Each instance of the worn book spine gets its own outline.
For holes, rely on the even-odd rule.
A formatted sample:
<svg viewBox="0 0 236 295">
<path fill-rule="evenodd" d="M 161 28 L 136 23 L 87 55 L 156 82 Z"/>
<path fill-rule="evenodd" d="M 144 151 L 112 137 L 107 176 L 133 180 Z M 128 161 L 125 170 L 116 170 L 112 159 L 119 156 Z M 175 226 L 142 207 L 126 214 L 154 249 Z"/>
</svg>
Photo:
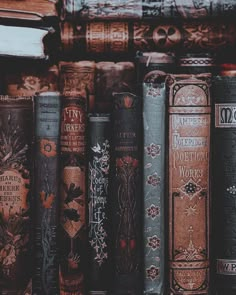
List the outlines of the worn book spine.
<svg viewBox="0 0 236 295">
<path fill-rule="evenodd" d="M 111 196 L 110 200 L 111 208 L 112 242 L 112 263 L 114 272 L 113 275 L 112 294 L 129 294 L 135 295 L 142 294 L 142 230 L 142 204 L 141 173 L 142 135 L 142 123 L 141 102 L 140 97 L 130 93 L 118 93 L 114 95 L 112 118 L 113 125 L 112 130 L 112 143 L 113 141 L 112 154 L 113 160 L 111 170 L 112 168 Z"/>
<path fill-rule="evenodd" d="M 32 62 L 26 64 L 26 62 L 22 63 L 18 63 L 14 62 L 9 67 L 9 62 L 5 73 L 5 77 L 4 81 L 7 95 L 16 96 L 21 96 L 23 95 L 32 96 L 39 92 L 51 92 L 58 91 L 58 79 L 59 73 L 57 65 L 51 66 L 43 66 Z"/>
<path fill-rule="evenodd" d="M 95 73 L 96 65 L 94 61 L 83 60 L 78 62 L 60 62 L 61 77 L 60 84 L 62 91 L 65 95 L 71 96 L 75 95 L 76 96 L 78 92 L 83 92 L 87 91 L 88 95 L 88 105 L 89 111 L 93 111 L 95 103 L 95 89 L 94 91 L 95 83 Z"/>
<path fill-rule="evenodd" d="M 109 215 L 108 200 L 110 168 L 111 130 L 110 114 L 90 114 L 89 118 L 88 127 L 89 140 L 88 147 L 88 203 L 89 223 L 88 227 L 89 237 L 89 257 L 88 262 L 90 267 L 88 284 L 89 288 L 89 294 L 94 295 L 102 295 L 108 294 L 110 279 L 110 246 Z"/>
<path fill-rule="evenodd" d="M 85 1 L 79 0 L 63 0 L 63 11 L 64 9 L 63 17 L 70 19 L 96 20 L 113 19 L 150 19 L 159 20 L 163 18 L 193 19 L 200 19 L 219 16 L 233 16 L 236 10 L 236 5 L 234 0 L 225 0 L 222 4 L 222 1 L 213 1 L 215 0 L 197 2 L 191 1 L 182 1 L 178 0 L 170 1 L 166 0 L 158 1 L 160 0 L 152 1 L 151 3 L 146 0 L 142 0 L 134 1 L 136 0 L 122 1 L 112 0 L 107 3 L 106 1 L 94 0 L 89 0 Z"/>
<path fill-rule="evenodd" d="M 136 56 L 137 74 L 137 79 L 139 84 L 142 85 L 143 82 L 149 83 L 153 83 L 160 82 L 164 79 L 168 72 L 169 73 L 175 73 L 175 67 L 176 69 L 175 60 L 175 55 L 172 53 L 150 52 L 138 52 Z"/>
<path fill-rule="evenodd" d="M 85 281 L 87 262 L 87 255 L 88 251 L 87 242 L 87 233 L 86 212 L 87 208 L 86 175 L 86 131 L 87 121 L 86 117 L 87 111 L 87 97 L 79 93 L 73 92 L 73 96 L 64 95 L 62 102 L 61 135 L 61 176 L 60 180 L 61 184 L 60 215 L 60 234 L 59 245 L 63 245 L 60 249 L 60 295 L 85 295 Z"/>
<path fill-rule="evenodd" d="M 65 21 L 61 22 L 62 56 L 69 58 L 75 58 L 85 54 L 93 56 L 105 56 L 110 55 L 113 57 L 134 55 L 136 51 L 151 52 L 153 51 L 166 52 L 177 50 L 182 53 L 185 52 L 202 52 L 206 51 L 215 52 L 226 50 L 230 48 L 235 48 L 236 36 L 236 25 L 228 20 L 223 21 L 218 18 L 217 22 L 210 20 L 205 21 L 193 20 L 186 22 L 161 21 L 157 22 L 107 21 L 94 21 L 78 24 L 73 22 Z"/>
<path fill-rule="evenodd" d="M 165 237 L 164 233 L 166 229 L 164 224 L 165 210 L 165 183 L 166 179 L 165 174 L 165 133 L 166 135 L 165 122 L 166 118 L 165 114 L 166 106 L 166 97 L 165 84 L 163 83 L 156 84 L 148 83 L 143 83 L 143 122 L 144 128 L 143 132 L 144 142 L 144 159 L 143 165 L 144 169 L 143 176 L 144 208 L 144 281 L 144 294 L 164 295 L 165 287 L 165 253 Z"/>
<path fill-rule="evenodd" d="M 235 99 L 236 91 L 236 77 L 228 76 L 218 76 L 213 80 L 212 95 L 214 99 L 214 107 L 213 150 L 213 182 L 212 184 L 214 199 L 213 207 L 214 211 L 213 221 L 214 219 L 213 228 L 214 238 L 213 242 L 214 246 L 216 270 L 216 275 L 214 279 L 214 284 L 217 288 L 217 294 L 235 294 L 236 290 L 236 238 L 235 229 L 236 221 L 235 202 L 236 188 L 235 184 L 236 178 L 236 159 L 235 146 L 236 122 L 235 117 L 236 103 Z"/>
<path fill-rule="evenodd" d="M 95 83 L 96 91 L 96 110 L 100 112 L 112 112 L 113 92 L 134 92 L 136 84 L 135 77 L 135 66 L 133 62 L 125 61 L 116 63 L 107 61 L 101 61 L 96 64 L 96 85 Z"/>
<path fill-rule="evenodd" d="M 34 195 L 35 199 L 34 225 L 34 247 L 35 259 L 32 283 L 32 291 L 34 295 L 48 294 L 49 295 L 55 295 L 59 294 L 58 283 L 59 263 L 58 265 L 58 233 L 59 213 L 58 209 L 59 201 L 59 158 L 60 154 L 59 150 L 60 138 L 59 139 L 60 132 L 61 98 L 59 92 L 43 92 L 35 96 L 35 136 L 34 169 Z"/>
<path fill-rule="evenodd" d="M 210 144 L 211 99 L 209 93 L 209 89 L 210 74 L 201 74 L 197 75 L 174 75 L 170 76 L 167 82 L 169 90 L 169 189 L 169 272 L 170 294 L 208 294 L 209 290 L 209 218 L 210 193 L 209 172 Z"/>
<path fill-rule="evenodd" d="M 32 173 L 32 152 L 33 130 L 32 126 L 33 116 L 33 110 L 32 97 L 18 97 L 0 96 L 0 178 L 0 293 L 3 295 L 9 295 L 22 294 L 30 280 L 32 268 L 32 244 L 31 225 L 32 209 L 31 205 Z"/>
</svg>

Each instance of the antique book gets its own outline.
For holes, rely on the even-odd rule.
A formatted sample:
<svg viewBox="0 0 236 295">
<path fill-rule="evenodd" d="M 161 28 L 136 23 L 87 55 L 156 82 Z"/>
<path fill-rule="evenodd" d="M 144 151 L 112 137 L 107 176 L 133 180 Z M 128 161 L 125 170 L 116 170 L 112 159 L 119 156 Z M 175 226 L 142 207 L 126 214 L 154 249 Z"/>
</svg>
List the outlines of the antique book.
<svg viewBox="0 0 236 295">
<path fill-rule="evenodd" d="M 210 190 L 209 173 L 210 143 L 211 102 L 210 93 L 210 74 L 201 74 L 197 75 L 170 75 L 167 81 L 169 93 L 169 156 L 168 160 L 169 166 L 169 255 L 169 274 L 170 294 L 208 294 L 209 290 L 209 221 Z"/>
<path fill-rule="evenodd" d="M 94 61 L 82 60 L 84 61 L 73 62 L 61 61 L 59 65 L 60 66 L 61 78 L 60 85 L 63 92 L 65 95 L 74 96 L 78 91 L 81 92 L 88 91 L 88 104 L 89 102 L 88 109 L 89 111 L 93 111 L 95 104 L 95 89 L 94 91 L 95 85 L 95 73 L 96 65 Z"/>
<path fill-rule="evenodd" d="M 87 55 L 92 57 L 97 56 L 101 56 L 105 58 L 109 57 L 132 57 L 138 51 L 148 52 L 153 51 L 169 52 L 175 50 L 183 54 L 183 52 L 221 52 L 235 47 L 236 41 L 236 26 L 234 22 L 225 19 L 223 20 L 218 19 L 217 22 L 213 20 L 209 20 L 203 21 L 195 20 L 180 22 L 163 21 L 153 22 L 111 21 L 93 21 L 82 23 L 67 21 L 61 21 L 62 56 L 68 58 L 74 58 Z"/>
<path fill-rule="evenodd" d="M 58 91 L 58 81 L 59 71 L 56 65 L 51 66 L 42 64 L 35 64 L 31 62 L 27 63 L 26 62 L 22 63 L 18 63 L 14 62 L 15 63 L 7 63 L 6 72 L 5 70 L 4 76 L 5 94 L 15 96 L 27 95 L 32 96 L 39 92 L 51 92 Z"/>
<path fill-rule="evenodd" d="M 187 74 L 193 74 L 210 73 L 213 75 L 217 75 L 219 70 L 217 65 L 216 58 L 216 57 L 209 53 L 188 53 L 184 55 L 181 55 L 177 62 L 178 66 L 178 73 Z"/>
<path fill-rule="evenodd" d="M 152 83 L 156 83 L 158 80 L 159 77 L 160 83 L 163 79 L 163 75 L 164 77 L 168 73 L 172 74 L 176 72 L 175 55 L 172 53 L 148 52 L 138 52 L 136 55 L 136 60 L 137 78 L 138 84 L 142 85 L 143 82 Z"/>
<path fill-rule="evenodd" d="M 166 122 L 166 90 L 164 81 L 157 83 L 143 83 L 143 135 L 144 140 L 143 177 L 144 207 L 144 220 L 143 224 L 144 228 L 144 245 L 144 294 L 151 295 L 151 294 L 160 295 L 165 295 L 165 283 L 166 265 L 165 254 L 167 253 L 165 239 L 165 207 L 166 203 L 165 198 L 165 189 L 166 183 L 165 170 L 165 134 L 167 133 Z"/>
<path fill-rule="evenodd" d="M 74 19 L 93 20 L 116 19 L 151 19 L 158 20 L 164 18 L 198 19 L 220 16 L 234 17 L 233 16 L 236 10 L 236 4 L 234 0 L 224 0 L 223 2 L 220 0 L 199 1 L 189 0 L 175 0 L 171 1 L 165 0 L 155 0 L 150 2 L 147 0 L 141 0 L 137 1 L 131 0 L 128 1 L 112 0 L 108 2 L 104 0 L 89 0 L 85 1 L 79 0 L 63 0 L 63 18 Z"/>
<path fill-rule="evenodd" d="M 86 220 L 87 202 L 86 180 L 87 170 L 86 158 L 87 108 L 88 107 L 86 93 L 80 90 L 76 92 L 74 88 L 72 88 L 73 95 L 69 96 L 66 88 L 69 84 L 65 84 L 65 91 L 62 100 L 61 133 L 60 147 L 61 149 L 61 165 L 60 190 L 61 194 L 60 203 L 60 226 L 59 245 L 63 245 L 60 249 L 60 255 L 59 259 L 60 263 L 60 295 L 81 295 L 85 294 L 85 279 L 86 275 L 88 247 L 87 242 L 87 224 Z M 78 80 L 67 81 L 73 83 Z"/>
<path fill-rule="evenodd" d="M 133 62 L 125 61 L 116 63 L 111 61 L 102 61 L 96 63 L 96 80 L 95 84 L 96 96 L 96 110 L 100 112 L 111 112 L 112 108 L 113 96 L 113 92 L 134 92 L 136 84 L 135 75 L 135 66 Z"/>
<path fill-rule="evenodd" d="M 88 281 L 89 294 L 94 295 L 103 295 L 108 294 L 110 279 L 110 238 L 109 223 L 110 223 L 108 202 L 109 194 L 110 168 L 111 132 L 111 123 L 109 114 L 89 114 L 88 131 L 88 206 L 89 222 L 88 226 L 89 240 L 89 257 L 88 262 L 89 266 Z"/>
<path fill-rule="evenodd" d="M 113 276 L 112 283 L 112 294 L 127 295 L 137 295 L 142 294 L 142 220 L 142 192 L 141 177 L 142 163 L 141 159 L 142 151 L 142 124 L 141 101 L 140 97 L 128 92 L 114 93 L 112 117 L 112 151 L 111 174 L 111 192 L 109 201 L 111 208 L 111 219 L 112 263 Z"/>
<path fill-rule="evenodd" d="M 32 152 L 33 130 L 33 110 L 32 97 L 18 97 L 0 96 L 0 124 L 1 128 L 0 139 L 0 226 L 0 294 L 5 295 L 22 294 L 30 280 L 32 268 L 32 238 L 31 233 L 32 225 L 31 221 L 32 213 L 31 203 L 32 189 Z"/>
<path fill-rule="evenodd" d="M 236 134 L 235 113 L 236 77 L 228 75 L 226 76 L 217 76 L 213 81 L 212 92 L 212 96 L 214 100 L 214 117 L 213 140 L 213 156 L 212 160 L 213 166 L 212 194 L 214 195 L 213 210 L 213 227 L 214 239 L 212 243 L 214 246 L 214 257 L 216 269 L 216 274 L 214 278 L 214 284 L 217 290 L 217 295 L 230 294 L 235 294 L 236 290 L 236 242 L 235 225 L 236 221 L 235 206 L 235 202 L 236 186 L 235 188 L 236 172 L 235 136 Z"/>
<path fill-rule="evenodd" d="M 59 201 L 59 158 L 60 154 L 59 150 L 60 136 L 61 97 L 59 92 L 43 92 L 35 96 L 35 139 L 34 162 L 34 212 L 33 216 L 34 230 L 34 264 L 32 284 L 32 293 L 36 295 L 48 294 L 53 295 L 59 294 L 58 276 L 59 272 L 58 255 L 58 235 L 59 213 L 58 209 Z"/>
</svg>

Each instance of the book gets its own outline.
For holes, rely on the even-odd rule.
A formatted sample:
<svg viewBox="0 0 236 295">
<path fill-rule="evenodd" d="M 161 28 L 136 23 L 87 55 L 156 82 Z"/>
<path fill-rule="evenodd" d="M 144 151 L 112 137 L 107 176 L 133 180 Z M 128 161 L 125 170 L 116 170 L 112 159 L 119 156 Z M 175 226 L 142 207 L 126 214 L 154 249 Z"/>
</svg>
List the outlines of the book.
<svg viewBox="0 0 236 295">
<path fill-rule="evenodd" d="M 143 215 L 144 219 L 143 224 L 143 228 L 144 236 L 143 240 L 144 256 L 144 289 L 143 294 L 155 294 L 164 295 L 166 290 L 166 271 L 167 271 L 165 255 L 167 253 L 166 248 L 167 245 L 165 231 L 166 233 L 166 209 L 166 176 L 165 162 L 166 152 L 166 135 L 167 131 L 166 120 L 166 89 L 164 80 L 157 83 L 143 83 L 143 129 L 144 137 L 143 178 L 143 185 L 144 199 L 143 203 L 144 209 Z"/>
<path fill-rule="evenodd" d="M 72 21 L 60 21 L 62 48 L 61 56 L 64 58 L 78 58 L 82 56 L 84 59 L 97 57 L 101 57 L 106 61 L 108 57 L 113 60 L 119 58 L 133 57 L 137 51 L 150 52 L 154 51 L 163 52 L 175 51 L 180 54 L 192 52 L 220 52 L 224 53 L 235 49 L 236 39 L 235 33 L 236 31 L 236 24 L 229 19 L 217 19 L 217 23 L 215 20 L 199 20 L 183 21 L 179 22 L 167 20 L 157 21 L 117 21 L 96 21 L 94 20 L 86 22 Z"/>
<path fill-rule="evenodd" d="M 142 152 L 142 124 L 141 101 L 140 97 L 128 92 L 114 93 L 112 116 L 112 139 L 111 184 L 111 191 L 109 201 L 111 208 L 111 238 L 112 244 L 111 248 L 112 256 L 112 270 L 113 276 L 111 290 L 112 294 L 128 294 L 137 295 L 142 294 L 142 232 L 142 173 L 142 162 L 141 158 Z"/>
<path fill-rule="evenodd" d="M 210 178 L 209 161 L 211 152 L 210 147 L 211 101 L 210 90 L 210 74 L 188 75 L 183 75 L 170 75 L 167 81 L 169 96 L 169 104 L 168 108 L 169 116 L 169 154 L 168 158 L 169 182 L 169 254 L 168 258 L 169 262 L 169 284 L 170 294 L 178 294 L 182 293 L 193 294 L 208 294 L 209 290 L 209 248 L 210 192 Z"/>
<path fill-rule="evenodd" d="M 212 191 L 214 198 L 214 202 L 212 202 L 213 210 L 213 219 L 212 223 L 213 231 L 213 240 L 212 242 L 214 254 L 214 262 L 212 263 L 214 270 L 213 283 L 218 295 L 227 294 L 234 294 L 236 289 L 236 280 L 234 268 L 236 259 L 235 246 L 235 232 L 234 227 L 236 218 L 235 211 L 235 179 L 236 175 L 235 164 L 235 118 L 234 114 L 235 106 L 236 76 L 230 76 L 228 72 L 226 76 L 218 76 L 214 78 L 212 88 L 212 94 L 214 105 L 213 148 L 212 165 L 213 163 Z"/>
<path fill-rule="evenodd" d="M 35 96 L 35 140 L 34 163 L 34 221 L 34 264 L 32 284 L 32 293 L 36 295 L 47 294 L 59 294 L 58 273 L 59 275 L 58 252 L 58 237 L 59 215 L 59 161 L 60 151 L 59 153 L 60 133 L 61 99 L 59 92 L 43 92 Z"/>
<path fill-rule="evenodd" d="M 0 139 L 0 217 L 0 291 L 1 295 L 18 294 L 24 291 L 30 280 L 32 268 L 32 236 L 31 232 L 32 210 L 31 200 L 32 192 L 32 152 L 33 130 L 33 108 L 32 97 L 18 97 L 0 96 L 0 124 L 1 128 Z"/>
<path fill-rule="evenodd" d="M 95 295 L 96 294 L 108 294 L 110 287 L 110 271 L 111 267 L 110 260 L 110 218 L 108 203 L 109 203 L 110 170 L 111 144 L 111 125 L 110 114 L 96 114 L 89 114 L 88 131 L 88 213 L 89 217 L 88 228 L 89 253 L 88 258 L 89 269 L 88 276 L 88 284 L 89 294 Z"/>
<path fill-rule="evenodd" d="M 63 245 L 59 251 L 60 273 L 59 271 L 60 289 L 60 295 L 81 295 L 85 293 L 85 280 L 87 276 L 87 259 L 88 247 L 87 224 L 87 191 L 86 186 L 87 164 L 87 153 L 86 149 L 87 139 L 87 114 L 88 110 L 87 95 L 86 91 L 82 90 L 77 90 L 71 87 L 71 97 L 67 91 L 68 84 L 67 83 L 63 93 L 62 104 L 60 149 L 61 147 L 61 163 L 60 190 L 61 194 L 60 203 L 60 224 L 59 245 Z M 72 86 L 74 82 L 69 80 Z M 74 81 L 77 81 L 77 77 Z"/>
</svg>

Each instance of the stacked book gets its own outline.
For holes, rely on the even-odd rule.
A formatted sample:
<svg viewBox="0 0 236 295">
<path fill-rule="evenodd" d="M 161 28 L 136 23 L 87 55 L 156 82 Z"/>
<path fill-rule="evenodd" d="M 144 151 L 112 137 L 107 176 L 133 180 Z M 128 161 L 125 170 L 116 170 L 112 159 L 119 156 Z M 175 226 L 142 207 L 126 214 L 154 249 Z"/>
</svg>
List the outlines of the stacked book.
<svg viewBox="0 0 236 295">
<path fill-rule="evenodd" d="M 185 1 L 156 0 L 152 1 L 54 0 L 2 0 L 0 4 L 0 248 L 0 294 L 5 295 L 195 295 L 236 295 L 236 236 L 234 226 L 236 222 L 235 198 L 236 194 L 236 101 L 236 23 L 236 4 L 234 0 Z"/>
</svg>

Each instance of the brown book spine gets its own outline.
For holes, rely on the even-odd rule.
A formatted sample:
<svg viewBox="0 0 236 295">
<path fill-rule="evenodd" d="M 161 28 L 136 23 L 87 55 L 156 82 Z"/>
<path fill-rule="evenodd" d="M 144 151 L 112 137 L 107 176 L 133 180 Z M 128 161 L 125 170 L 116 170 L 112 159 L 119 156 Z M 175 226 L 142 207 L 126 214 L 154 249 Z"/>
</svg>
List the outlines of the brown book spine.
<svg viewBox="0 0 236 295">
<path fill-rule="evenodd" d="M 30 233 L 31 229 L 31 209 L 30 205 L 32 166 L 31 159 L 32 137 L 33 126 L 32 125 L 33 118 L 32 97 L 15 97 L 1 96 L 0 99 L 0 192 L 0 295 L 9 295 L 22 294 L 30 280 L 32 261 L 32 238 Z"/>
<path fill-rule="evenodd" d="M 209 290 L 209 203 L 210 199 L 209 176 L 210 132 L 210 118 L 211 112 L 209 86 L 210 74 L 200 74 L 198 75 L 176 75 L 170 76 L 168 80 L 169 92 L 169 240 L 170 294 L 208 294 Z"/>
<path fill-rule="evenodd" d="M 202 21 L 196 20 L 192 20 L 187 22 L 174 22 L 162 21 L 156 22 L 138 21 L 134 22 L 120 21 L 94 21 L 85 23 L 77 24 L 70 22 L 62 22 L 61 26 L 62 52 L 63 56 L 73 57 L 77 57 L 86 52 L 87 54 L 96 55 L 112 54 L 113 56 L 133 54 L 137 51 L 142 51 L 146 52 L 155 51 L 167 52 L 171 50 L 180 50 L 182 55 L 183 52 L 196 52 L 209 51 L 213 52 L 228 48 L 235 47 L 236 39 L 236 25 L 232 22 L 220 20 L 216 22 L 212 20 Z"/>
<path fill-rule="evenodd" d="M 62 91 L 66 96 L 75 96 L 79 92 L 83 92 L 88 91 L 88 100 L 89 106 L 88 104 L 89 111 L 93 111 L 95 102 L 94 86 L 95 80 L 95 73 L 96 65 L 94 61 L 90 61 L 84 60 L 85 61 L 73 62 L 61 62 L 60 67 L 61 73 L 60 84 Z"/>
<path fill-rule="evenodd" d="M 87 199 L 86 194 L 86 152 L 85 148 L 86 144 L 86 122 L 87 102 L 86 95 L 82 96 L 80 92 L 73 92 L 73 96 L 64 95 L 62 103 L 61 138 L 61 186 L 60 227 L 60 239 L 59 243 L 60 247 L 60 295 L 81 295 L 85 294 L 85 278 L 87 249 L 86 226 L 86 203 Z"/>
</svg>

